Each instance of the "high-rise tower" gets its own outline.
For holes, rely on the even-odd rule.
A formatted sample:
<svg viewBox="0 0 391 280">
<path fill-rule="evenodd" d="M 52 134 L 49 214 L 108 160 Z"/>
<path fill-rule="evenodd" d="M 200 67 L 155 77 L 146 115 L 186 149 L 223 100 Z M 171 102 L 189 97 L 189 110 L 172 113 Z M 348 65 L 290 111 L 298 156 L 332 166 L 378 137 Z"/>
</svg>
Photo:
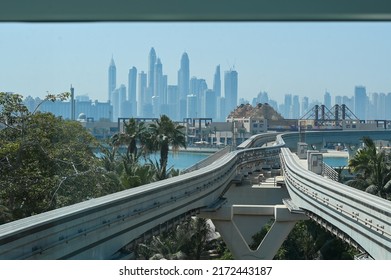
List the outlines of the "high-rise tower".
<svg viewBox="0 0 391 280">
<path fill-rule="evenodd" d="M 182 99 L 186 99 L 189 94 L 190 73 L 189 68 L 189 60 L 188 56 L 186 52 L 184 52 L 181 58 L 180 67 L 179 71 L 178 72 L 178 87 L 181 100 Z"/>
<path fill-rule="evenodd" d="M 303 116 L 308 112 L 309 108 L 309 98 L 306 96 L 305 95 L 302 99 L 301 111 L 301 115 Z"/>
<path fill-rule="evenodd" d="M 158 58 L 155 65 L 154 72 L 154 84 L 153 101 L 152 103 L 154 107 L 153 109 L 155 117 L 158 117 L 160 114 L 160 108 L 163 92 L 163 67 L 160 58 Z"/>
<path fill-rule="evenodd" d="M 284 107 L 283 114 L 284 118 L 288 118 L 288 119 L 292 118 L 292 95 L 290 94 L 285 94 L 284 99 Z"/>
<path fill-rule="evenodd" d="M 366 88 L 363 86 L 356 86 L 355 88 L 354 101 L 354 105 L 355 115 L 361 120 L 365 120 L 366 118 L 367 101 Z"/>
<path fill-rule="evenodd" d="M 159 57 L 157 60 L 154 67 L 154 84 L 153 89 L 154 87 L 153 96 L 157 97 L 162 95 L 162 84 L 163 70 L 163 66 Z"/>
<path fill-rule="evenodd" d="M 148 88 L 150 95 L 150 97 L 152 97 L 154 93 L 154 88 L 155 80 L 154 82 L 155 74 L 156 55 L 155 49 L 152 47 L 149 53 L 148 67 Z"/>
<path fill-rule="evenodd" d="M 180 68 L 178 72 L 178 82 L 179 104 L 180 110 L 179 115 L 180 119 L 187 117 L 187 96 L 190 94 L 189 89 L 190 79 L 189 60 L 188 56 L 186 52 L 185 51 L 182 55 L 180 63 Z"/>
<path fill-rule="evenodd" d="M 138 76 L 138 90 L 137 109 L 137 115 L 140 116 L 140 117 L 145 116 L 144 107 L 148 104 L 147 99 L 147 74 L 142 71 Z"/>
<path fill-rule="evenodd" d="M 227 117 L 229 113 L 237 107 L 238 93 L 238 73 L 234 70 L 230 70 L 225 72 L 224 79 L 224 92 L 225 96 L 226 110 L 225 117 Z"/>
<path fill-rule="evenodd" d="M 136 67 L 132 67 L 129 71 L 128 78 L 128 98 L 127 98 L 130 103 L 131 109 L 131 114 L 134 116 L 138 115 L 137 114 L 136 90 L 137 76 L 137 71 Z"/>
<path fill-rule="evenodd" d="M 326 108 L 331 109 L 331 97 L 330 93 L 326 91 L 324 95 L 324 100 L 323 105 L 327 106 L 326 107 Z"/>
<path fill-rule="evenodd" d="M 292 101 L 292 118 L 296 119 L 300 118 L 300 106 L 299 97 L 298 95 L 294 95 Z"/>
<path fill-rule="evenodd" d="M 108 70 L 108 101 L 111 101 L 111 96 L 112 92 L 116 89 L 116 68 L 115 63 L 113 58 L 112 56 L 111 61 Z"/>
<path fill-rule="evenodd" d="M 119 117 L 129 117 L 131 116 L 131 112 L 130 103 L 126 100 L 126 96 L 127 90 L 125 85 L 123 84 L 122 83 L 118 89 L 119 99 L 118 106 L 120 107 L 118 108 L 119 112 Z"/>
<path fill-rule="evenodd" d="M 217 65 L 216 70 L 214 75 L 213 86 L 213 90 L 215 94 L 216 97 L 220 97 L 221 95 L 221 84 L 220 69 L 220 65 Z"/>
</svg>

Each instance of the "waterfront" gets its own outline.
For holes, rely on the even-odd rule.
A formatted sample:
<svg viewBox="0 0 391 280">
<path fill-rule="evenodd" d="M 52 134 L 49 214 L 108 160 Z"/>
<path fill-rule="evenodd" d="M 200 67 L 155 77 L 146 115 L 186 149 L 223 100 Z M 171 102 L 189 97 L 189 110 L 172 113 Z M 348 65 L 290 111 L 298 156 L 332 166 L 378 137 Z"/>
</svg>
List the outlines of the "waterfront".
<svg viewBox="0 0 391 280">
<path fill-rule="evenodd" d="M 332 167 L 343 167 L 348 165 L 348 158 L 346 157 L 324 157 L 323 160 L 326 164 Z"/>
<path fill-rule="evenodd" d="M 169 152 L 168 163 L 168 168 L 172 167 L 175 169 L 183 170 L 192 166 L 208 157 L 218 150 L 204 150 L 206 151 L 198 150 L 183 150 L 175 154 L 171 151 Z M 159 153 L 155 153 L 149 156 L 152 161 L 159 161 L 160 156 Z M 99 152 L 95 152 L 96 156 L 100 157 L 103 155 Z M 140 160 L 143 162 L 143 158 L 141 156 Z"/>
<path fill-rule="evenodd" d="M 348 165 L 349 155 L 350 154 L 346 151 L 327 150 L 327 152 L 323 153 L 323 162 L 332 167 L 343 167 Z"/>
<path fill-rule="evenodd" d="M 168 167 L 172 167 L 176 169 L 182 170 L 189 167 L 206 158 L 212 154 L 211 152 L 193 151 L 179 151 L 181 152 L 175 154 L 171 152 L 169 154 L 168 163 Z M 153 161 L 154 159 L 159 160 L 159 154 L 156 154 L 150 157 Z"/>
</svg>

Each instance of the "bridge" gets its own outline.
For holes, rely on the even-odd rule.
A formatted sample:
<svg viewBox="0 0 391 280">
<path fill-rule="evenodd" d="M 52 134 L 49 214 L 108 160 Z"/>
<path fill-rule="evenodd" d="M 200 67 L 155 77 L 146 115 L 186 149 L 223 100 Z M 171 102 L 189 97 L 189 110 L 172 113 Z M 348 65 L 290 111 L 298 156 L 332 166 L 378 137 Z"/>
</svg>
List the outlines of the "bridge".
<svg viewBox="0 0 391 280">
<path fill-rule="evenodd" d="M 391 202 L 354 189 L 318 175 L 303 168 L 294 152 L 301 136 L 297 133 L 276 134 L 271 132 L 251 137 L 234 151 L 226 154 L 203 168 L 172 178 L 105 196 L 1 225 L 0 230 L 0 259 L 118 259 L 122 257 L 122 247 L 131 248 L 157 234 L 174 227 L 188 216 L 197 215 L 211 219 L 236 259 L 272 259 L 278 249 L 297 221 L 310 218 L 316 220 L 327 229 L 375 259 L 391 259 Z M 305 132 L 305 141 L 311 145 L 317 145 L 329 141 L 348 143 L 357 143 L 365 135 L 370 135 L 372 139 L 391 139 L 391 131 L 355 131 Z M 272 167 L 276 162 L 280 163 L 284 178 L 283 182 L 266 180 L 259 185 L 247 184 L 265 166 Z M 261 230 L 262 226 L 272 220 L 274 221 L 270 230 L 256 250 L 248 249 L 252 234 Z"/>
</svg>

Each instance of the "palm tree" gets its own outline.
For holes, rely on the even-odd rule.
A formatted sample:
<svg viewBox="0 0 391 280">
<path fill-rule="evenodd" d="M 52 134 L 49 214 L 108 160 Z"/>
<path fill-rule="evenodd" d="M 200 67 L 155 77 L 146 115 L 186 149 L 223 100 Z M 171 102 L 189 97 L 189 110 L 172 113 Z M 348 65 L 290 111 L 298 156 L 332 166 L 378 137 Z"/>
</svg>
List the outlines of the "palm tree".
<svg viewBox="0 0 391 280">
<path fill-rule="evenodd" d="M 178 152 L 181 146 L 182 147 L 186 148 L 186 139 L 185 135 L 182 130 L 184 127 L 180 125 L 176 124 L 166 115 L 162 115 L 159 120 L 149 125 L 148 133 L 148 137 L 145 137 L 147 148 L 152 152 L 156 151 L 160 151 L 160 160 L 159 160 L 161 172 L 161 178 L 164 179 L 167 177 L 167 168 L 168 156 L 170 145 L 174 153 Z"/>
<path fill-rule="evenodd" d="M 138 157 L 138 153 L 137 142 L 143 143 L 146 131 L 146 127 L 144 122 L 138 122 L 133 118 L 129 118 L 128 122 L 124 121 L 124 132 L 113 135 L 112 140 L 113 147 L 117 150 L 120 145 L 127 145 L 126 156 L 129 161 L 135 161 Z"/>
<path fill-rule="evenodd" d="M 200 259 L 206 251 L 210 235 L 211 237 L 212 229 L 205 218 L 191 217 L 184 221 L 169 232 L 164 233 L 159 236 L 153 236 L 151 242 L 139 244 L 138 249 L 138 254 L 144 258 L 153 259 Z"/>
<path fill-rule="evenodd" d="M 357 173 L 356 178 L 347 182 L 348 185 L 361 189 L 384 198 L 386 198 L 391 189 L 391 172 L 390 159 L 384 151 L 377 151 L 376 147 L 372 139 L 368 137 L 362 138 L 365 147 L 359 150 L 349 162 L 349 168 L 355 173 Z"/>
<path fill-rule="evenodd" d="M 134 118 L 130 118 L 127 123 L 126 121 L 123 122 L 124 130 L 122 133 L 118 133 L 112 136 L 111 140 L 111 144 L 113 148 L 109 159 L 115 163 L 119 163 L 115 157 L 118 150 L 121 145 L 126 145 L 126 151 L 125 155 L 121 154 L 121 163 L 115 165 L 115 170 L 119 176 L 120 183 L 123 189 L 127 189 L 149 183 L 154 179 L 155 174 L 153 166 L 150 164 L 140 164 L 139 159 L 143 154 L 145 155 L 144 143 L 146 142 L 144 138 L 147 136 L 147 128 L 143 122 L 137 122 Z M 141 150 L 137 147 L 141 145 Z"/>
</svg>

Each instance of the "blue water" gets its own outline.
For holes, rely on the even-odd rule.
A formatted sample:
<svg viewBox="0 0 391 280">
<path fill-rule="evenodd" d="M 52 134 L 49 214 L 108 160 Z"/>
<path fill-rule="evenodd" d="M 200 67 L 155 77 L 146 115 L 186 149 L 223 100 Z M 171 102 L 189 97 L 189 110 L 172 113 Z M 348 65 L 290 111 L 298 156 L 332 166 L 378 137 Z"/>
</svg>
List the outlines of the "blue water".
<svg viewBox="0 0 391 280">
<path fill-rule="evenodd" d="M 183 170 L 184 169 L 190 167 L 200 161 L 206 158 L 212 154 L 213 153 L 195 152 L 190 152 L 186 151 L 184 152 L 180 152 L 176 154 L 169 152 L 168 164 L 168 168 L 172 167 L 175 169 Z M 158 153 L 154 155 L 149 156 L 153 162 L 155 160 L 159 161 L 160 156 Z M 95 154 L 99 157 L 101 154 L 98 152 Z M 144 159 L 140 158 L 141 162 Z"/>
<path fill-rule="evenodd" d="M 348 158 L 346 157 L 324 157 L 323 160 L 326 164 L 332 167 L 340 167 L 347 166 L 348 164 Z"/>
<path fill-rule="evenodd" d="M 174 155 L 174 154 L 170 152 L 168 160 L 168 167 L 174 166 L 173 167 L 173 168 L 181 170 L 189 167 L 193 165 L 211 155 L 211 153 L 191 152 L 180 152 Z M 156 159 L 159 160 L 159 156 L 155 156 Z"/>
</svg>

